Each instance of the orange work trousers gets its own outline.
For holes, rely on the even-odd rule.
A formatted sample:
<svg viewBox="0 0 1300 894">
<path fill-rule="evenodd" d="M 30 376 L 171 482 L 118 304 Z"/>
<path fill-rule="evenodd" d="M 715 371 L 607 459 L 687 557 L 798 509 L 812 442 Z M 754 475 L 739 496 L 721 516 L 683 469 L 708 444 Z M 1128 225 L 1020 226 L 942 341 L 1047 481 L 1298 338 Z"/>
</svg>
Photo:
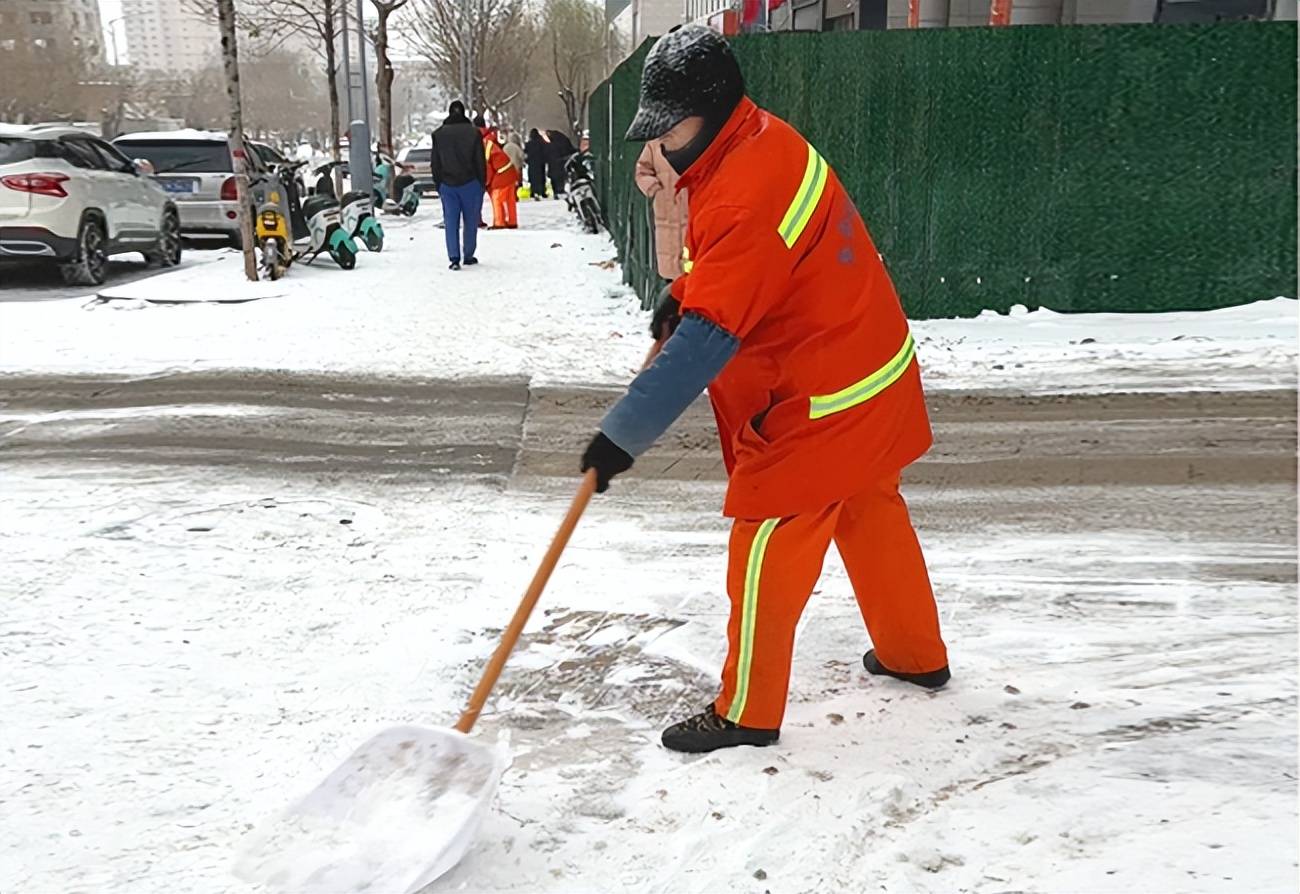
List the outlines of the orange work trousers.
<svg viewBox="0 0 1300 894">
<path fill-rule="evenodd" d="M 779 729 L 785 710 L 797 623 L 820 575 L 826 551 L 833 539 L 842 557 L 872 644 L 881 663 L 894 671 L 923 673 L 947 666 L 947 656 L 925 560 L 895 475 L 854 496 L 815 512 L 764 520 L 735 519 L 730 540 L 727 584 L 731 605 L 728 633 L 729 650 L 722 672 L 722 690 L 715 703 L 717 713 L 745 727 Z"/>
<path fill-rule="evenodd" d="M 496 187 L 490 190 L 493 212 L 493 228 L 517 228 L 517 205 L 516 188 L 513 184 L 509 186 Z"/>
</svg>

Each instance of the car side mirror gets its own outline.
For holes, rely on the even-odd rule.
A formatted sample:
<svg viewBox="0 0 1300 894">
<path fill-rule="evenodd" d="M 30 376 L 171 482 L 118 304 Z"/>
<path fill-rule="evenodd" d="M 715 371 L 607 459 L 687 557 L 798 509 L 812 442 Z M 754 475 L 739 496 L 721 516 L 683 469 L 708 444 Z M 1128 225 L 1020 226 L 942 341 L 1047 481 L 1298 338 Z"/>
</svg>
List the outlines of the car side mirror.
<svg viewBox="0 0 1300 894">
<path fill-rule="evenodd" d="M 149 160 L 141 158 L 132 159 L 132 166 L 135 173 L 139 175 L 151 176 L 155 174 L 156 170 L 153 164 Z"/>
</svg>

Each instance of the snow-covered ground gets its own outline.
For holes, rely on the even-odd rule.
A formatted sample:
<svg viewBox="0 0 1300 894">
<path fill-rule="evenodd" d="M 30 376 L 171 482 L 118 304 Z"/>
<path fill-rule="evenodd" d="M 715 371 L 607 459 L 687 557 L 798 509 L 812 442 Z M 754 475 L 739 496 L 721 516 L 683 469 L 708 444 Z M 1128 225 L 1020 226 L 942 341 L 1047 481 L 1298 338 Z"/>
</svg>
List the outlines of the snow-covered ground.
<svg viewBox="0 0 1300 894">
<path fill-rule="evenodd" d="M 687 758 L 661 749 L 658 731 L 711 698 L 723 644 L 725 527 L 717 482 L 621 481 L 586 516 L 475 735 L 509 738 L 514 758 L 474 850 L 429 893 L 453 892 L 1208 892 L 1294 892 L 1297 880 L 1295 486 L 1275 478 L 1193 487 L 911 487 L 953 657 L 954 684 L 934 695 L 861 672 L 866 636 L 841 565 L 833 553 L 800 631 L 790 706 L 780 746 Z M 0 460 L 0 893 L 253 894 L 229 873 L 242 838 L 385 725 L 452 723 L 565 507 L 572 479 L 367 473 L 361 463 L 345 469 L 130 458 L 129 448 L 108 457 Z M 130 286 L 139 299 L 0 305 L 0 374 L 149 376 L 194 369 L 324 370 L 405 378 L 521 374 L 540 382 L 624 382 L 645 352 L 644 318 L 610 269 L 608 241 L 575 233 L 557 204 L 523 205 L 520 233 L 484 233 L 481 268 L 449 273 L 429 210 L 413 221 L 388 222 L 389 247 L 348 274 L 320 262 L 268 287 L 277 297 L 249 298 L 229 258 Z M 1021 315 L 916 324 L 931 387 L 1055 391 L 1295 388 L 1296 301 L 1283 298 L 1229 311 L 1144 317 Z M 279 412 L 254 405 L 146 408 L 121 419 L 110 406 L 59 421 L 99 431 L 161 415 L 184 431 L 191 415 Z M 0 443 L 53 417 L 19 408 L 0 417 Z M 274 426 L 256 450 L 276 450 Z"/>
<path fill-rule="evenodd" d="M 98 304 L 84 299 L 28 304 L 0 304 L 0 372 L 103 373 L 146 376 L 169 371 L 223 368 L 334 370 L 410 376 L 523 375 L 545 382 L 623 383 L 644 357 L 646 321 L 629 289 L 621 285 L 608 238 L 577 233 L 561 203 L 523 203 L 521 231 L 482 233 L 481 267 L 456 273 L 446 270 L 442 231 L 430 225 L 434 206 L 426 204 L 416 220 L 384 218 L 388 239 L 382 256 L 361 255 L 356 272 L 340 271 L 327 258 L 293 269 L 281 283 L 243 283 L 238 255 L 104 291 L 120 299 Z M 931 387 L 1044 392 L 1135 390 L 1220 390 L 1296 387 L 1297 302 L 1289 297 L 1216 312 L 1145 315 L 1062 315 L 1044 311 L 962 320 L 919 321 L 915 326 L 921 360 Z"/>
<path fill-rule="evenodd" d="M 842 567 L 833 555 L 801 630 L 790 708 L 779 747 L 685 758 L 657 746 L 658 729 L 710 698 L 722 647 L 724 522 L 716 516 L 719 485 L 634 487 L 597 502 L 580 528 L 476 735 L 509 735 L 515 756 L 476 848 L 432 891 L 1115 892 L 1292 892 L 1296 876 L 1294 583 L 1239 579 L 1295 560 L 1293 547 L 1252 543 L 1230 530 L 1172 537 L 1149 531 L 1039 531 L 987 524 L 966 533 L 923 531 L 955 665 L 953 686 L 936 696 L 864 675 L 858 660 L 867 643 Z M 228 875 L 240 840 L 385 725 L 451 723 L 561 514 L 564 495 L 459 483 L 418 488 L 222 475 L 179 468 L 109 469 L 73 474 L 38 468 L 10 470 L 1 498 L 7 592 L 0 634 L 5 669 L 0 732 L 0 875 L 9 891 L 205 894 L 252 891 Z M 1279 487 L 1224 490 L 1213 497 L 1230 517 L 1284 500 Z M 959 510 L 988 495 L 919 491 L 916 502 Z M 1105 493 L 1080 487 L 1030 500 L 1105 500 Z"/>
</svg>

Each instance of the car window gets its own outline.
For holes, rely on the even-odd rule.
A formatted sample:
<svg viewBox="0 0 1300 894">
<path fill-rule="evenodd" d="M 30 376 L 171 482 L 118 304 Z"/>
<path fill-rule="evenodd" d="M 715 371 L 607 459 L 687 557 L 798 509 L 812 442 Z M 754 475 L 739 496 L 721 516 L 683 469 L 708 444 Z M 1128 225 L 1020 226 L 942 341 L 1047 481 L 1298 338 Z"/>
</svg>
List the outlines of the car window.
<svg viewBox="0 0 1300 894">
<path fill-rule="evenodd" d="M 0 141 L 0 165 L 25 161 L 37 157 L 36 142 L 32 140 L 3 137 Z"/>
<path fill-rule="evenodd" d="M 133 162 L 114 147 L 102 140 L 90 140 L 91 144 L 105 159 L 110 169 L 126 172 L 134 172 Z"/>
<path fill-rule="evenodd" d="M 63 138 L 59 141 L 63 151 L 64 158 L 75 166 L 88 169 L 107 169 L 107 164 L 103 159 L 85 140 L 76 138 Z"/>
<path fill-rule="evenodd" d="M 261 161 L 268 165 L 273 165 L 285 163 L 287 161 L 284 156 L 271 147 L 266 145 L 256 144 L 254 147 Z"/>
<path fill-rule="evenodd" d="M 138 140 L 120 139 L 114 143 L 118 150 L 132 157 L 146 159 L 154 165 L 156 175 L 177 172 L 231 173 L 233 169 L 230 154 L 225 141 L 191 140 Z"/>
<path fill-rule="evenodd" d="M 424 164 L 430 161 L 431 149 L 414 149 L 409 152 L 407 159 L 408 163 Z"/>
</svg>

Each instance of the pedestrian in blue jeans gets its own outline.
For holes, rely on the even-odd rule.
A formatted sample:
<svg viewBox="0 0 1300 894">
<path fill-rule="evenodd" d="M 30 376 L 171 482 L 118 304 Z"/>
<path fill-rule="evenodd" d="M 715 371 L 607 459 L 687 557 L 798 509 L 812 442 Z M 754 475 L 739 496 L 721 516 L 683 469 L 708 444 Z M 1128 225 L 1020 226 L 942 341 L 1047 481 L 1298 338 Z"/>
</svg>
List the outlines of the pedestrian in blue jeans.
<svg viewBox="0 0 1300 894">
<path fill-rule="evenodd" d="M 479 263 L 476 257 L 477 236 L 486 181 L 486 157 L 481 133 L 467 117 L 463 102 L 453 101 L 444 123 L 432 135 L 431 163 L 433 176 L 442 204 L 450 269 L 456 270 Z"/>
</svg>

